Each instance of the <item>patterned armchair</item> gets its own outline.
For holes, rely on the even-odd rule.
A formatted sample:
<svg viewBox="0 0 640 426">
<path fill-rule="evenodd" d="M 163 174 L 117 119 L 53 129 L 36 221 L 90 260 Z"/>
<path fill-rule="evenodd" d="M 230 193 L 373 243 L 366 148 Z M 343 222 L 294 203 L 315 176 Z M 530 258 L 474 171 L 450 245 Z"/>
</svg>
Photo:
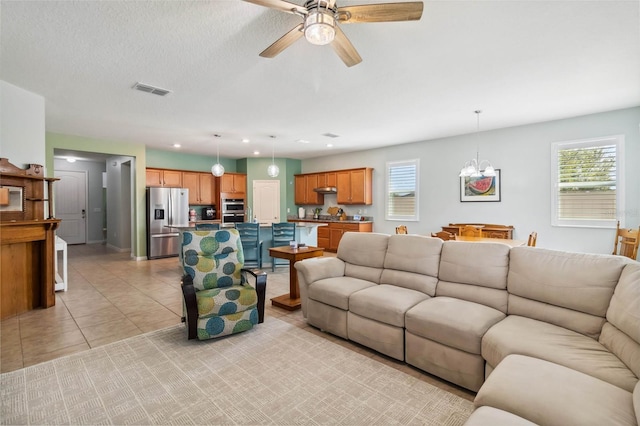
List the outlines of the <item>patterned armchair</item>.
<svg viewBox="0 0 640 426">
<path fill-rule="evenodd" d="M 264 307 L 267 275 L 264 271 L 244 269 L 244 255 L 238 231 L 231 228 L 214 231 L 184 231 L 182 247 L 184 275 L 182 279 L 182 288 L 184 299 L 184 314 L 183 321 L 187 323 L 188 339 L 197 338 L 201 340 L 219 337 L 248 330 L 255 325 L 264 321 Z M 252 275 L 255 280 L 255 286 L 251 286 L 247 280 L 247 274 Z"/>
</svg>

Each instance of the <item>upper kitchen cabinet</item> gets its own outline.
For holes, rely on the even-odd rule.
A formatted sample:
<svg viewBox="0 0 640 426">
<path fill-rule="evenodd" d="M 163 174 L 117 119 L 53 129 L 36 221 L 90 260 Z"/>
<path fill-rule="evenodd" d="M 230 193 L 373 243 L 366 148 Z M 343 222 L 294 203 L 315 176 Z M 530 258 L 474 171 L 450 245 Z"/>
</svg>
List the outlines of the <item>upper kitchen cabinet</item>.
<svg viewBox="0 0 640 426">
<path fill-rule="evenodd" d="M 146 168 L 146 186 L 151 187 L 182 187 L 182 171 L 172 170 L 156 169 Z"/>
<path fill-rule="evenodd" d="M 183 187 L 189 189 L 189 204 L 196 205 L 211 205 L 215 204 L 215 183 L 214 176 L 210 173 L 186 172 L 182 172 L 182 179 Z"/>
<path fill-rule="evenodd" d="M 220 178 L 220 193 L 246 193 L 247 179 L 246 174 L 230 173 L 224 173 Z"/>
<path fill-rule="evenodd" d="M 324 205 L 324 198 L 323 194 L 315 192 L 314 189 L 323 186 L 319 182 L 319 174 L 306 174 L 302 175 L 294 175 L 295 191 L 295 205 Z"/>
<path fill-rule="evenodd" d="M 337 204 L 343 204 L 372 205 L 372 178 L 373 168 L 364 168 L 359 169 L 345 170 L 336 172 L 337 184 Z"/>
<path fill-rule="evenodd" d="M 321 187 L 336 187 L 337 183 L 336 174 L 336 172 L 324 172 L 326 173 L 322 173 L 318 174 L 318 186 Z"/>
</svg>

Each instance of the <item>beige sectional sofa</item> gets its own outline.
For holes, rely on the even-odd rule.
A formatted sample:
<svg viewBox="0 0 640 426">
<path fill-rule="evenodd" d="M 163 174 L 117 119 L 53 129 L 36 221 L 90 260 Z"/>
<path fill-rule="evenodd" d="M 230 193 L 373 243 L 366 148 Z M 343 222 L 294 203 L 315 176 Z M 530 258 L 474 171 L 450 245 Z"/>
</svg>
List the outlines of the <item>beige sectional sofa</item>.
<svg viewBox="0 0 640 426">
<path fill-rule="evenodd" d="M 414 235 L 391 235 L 368 233 L 346 233 L 342 239 L 336 257 L 315 258 L 296 263 L 303 313 L 309 324 L 344 338 L 352 340 L 461 386 L 478 392 L 475 402 L 478 407 L 467 424 L 595 424 L 604 418 L 608 424 L 637 424 L 640 410 L 640 263 L 618 256 L 572 253 L 525 247 L 512 248 L 502 244 L 455 242 Z"/>
</svg>

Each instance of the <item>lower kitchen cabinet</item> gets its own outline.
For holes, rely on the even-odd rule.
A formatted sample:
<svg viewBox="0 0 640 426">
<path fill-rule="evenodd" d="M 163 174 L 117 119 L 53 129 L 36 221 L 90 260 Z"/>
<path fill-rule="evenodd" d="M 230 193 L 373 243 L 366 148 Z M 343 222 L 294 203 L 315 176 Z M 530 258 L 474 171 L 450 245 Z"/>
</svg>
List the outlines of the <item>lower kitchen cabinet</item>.
<svg viewBox="0 0 640 426">
<path fill-rule="evenodd" d="M 318 246 L 324 248 L 329 251 L 337 251 L 338 246 L 345 232 L 372 232 L 372 222 L 358 223 L 342 223 L 330 222 L 327 227 L 318 227 Z M 328 242 L 325 237 L 320 237 L 326 233 L 328 234 Z M 325 244 L 327 245 L 320 245 Z"/>
</svg>

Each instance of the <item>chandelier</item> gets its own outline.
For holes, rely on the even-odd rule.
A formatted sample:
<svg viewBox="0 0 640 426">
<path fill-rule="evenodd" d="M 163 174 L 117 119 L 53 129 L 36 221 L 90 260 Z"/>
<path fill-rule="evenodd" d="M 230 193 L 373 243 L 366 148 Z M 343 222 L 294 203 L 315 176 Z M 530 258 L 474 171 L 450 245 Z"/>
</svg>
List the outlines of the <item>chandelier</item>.
<svg viewBox="0 0 640 426">
<path fill-rule="evenodd" d="M 491 177 L 496 176 L 495 170 L 491 163 L 487 160 L 479 161 L 479 141 L 480 117 L 481 110 L 474 111 L 477 116 L 477 136 L 476 134 L 477 144 L 476 157 L 466 162 L 460 172 L 459 177 Z"/>
</svg>

